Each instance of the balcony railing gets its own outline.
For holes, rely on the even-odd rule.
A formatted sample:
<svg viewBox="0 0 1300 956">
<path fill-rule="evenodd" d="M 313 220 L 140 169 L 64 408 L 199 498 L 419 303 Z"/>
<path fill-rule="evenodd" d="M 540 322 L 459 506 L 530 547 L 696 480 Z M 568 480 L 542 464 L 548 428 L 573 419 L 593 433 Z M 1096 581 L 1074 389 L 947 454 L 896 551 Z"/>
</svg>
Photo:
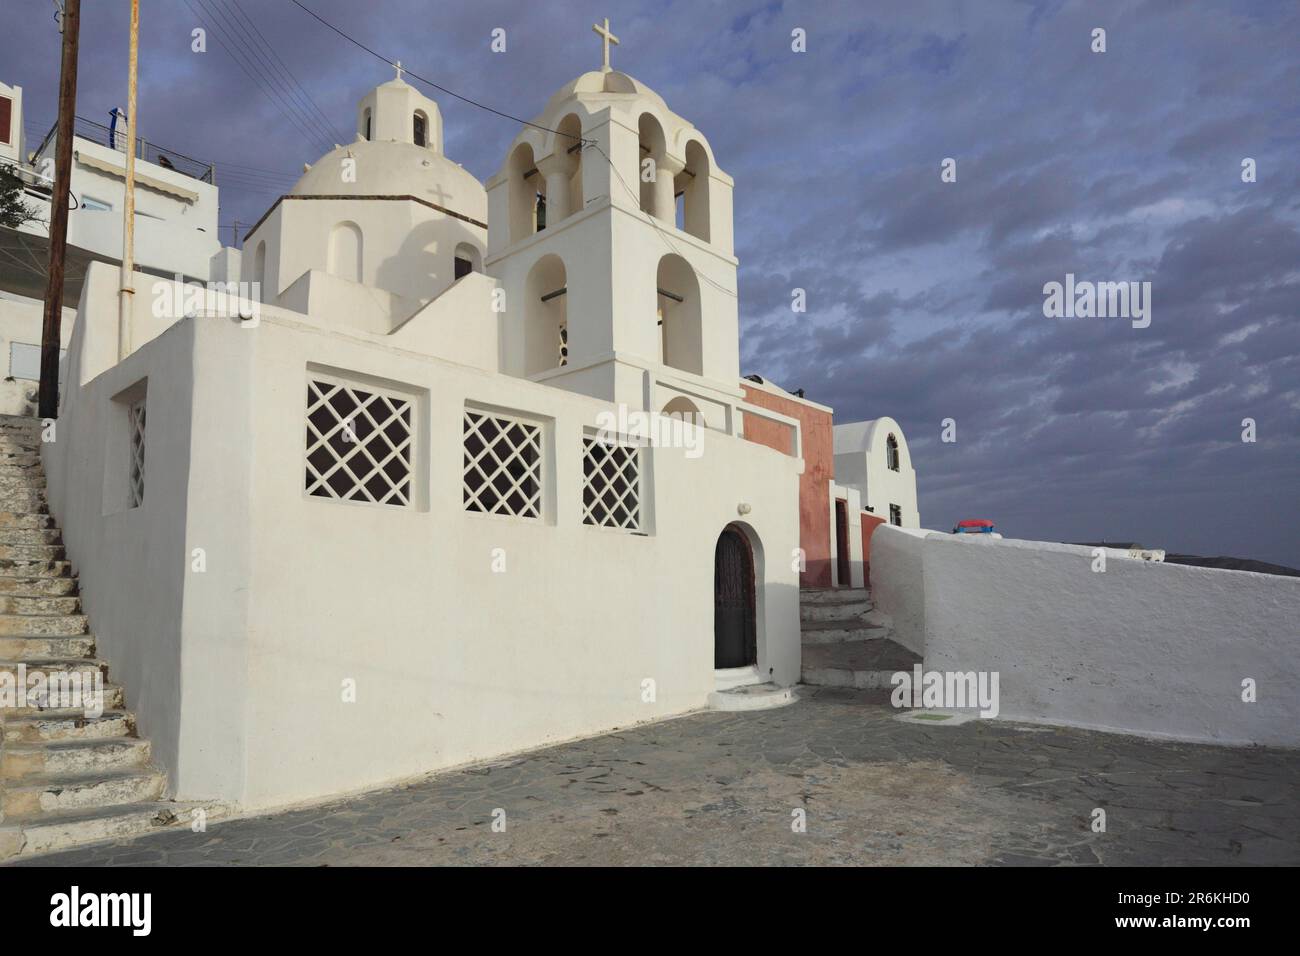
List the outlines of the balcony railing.
<svg viewBox="0 0 1300 956">
<path fill-rule="evenodd" d="M 142 137 L 137 137 L 135 155 L 138 160 L 151 163 L 177 172 L 203 182 L 214 183 L 214 166 L 180 153 L 148 142 Z M 114 149 L 124 154 L 127 150 L 127 137 L 124 125 L 115 131 L 108 127 L 82 117 L 74 117 L 74 136 Z M 35 155 L 41 156 L 57 134 L 57 123 L 44 138 Z"/>
</svg>

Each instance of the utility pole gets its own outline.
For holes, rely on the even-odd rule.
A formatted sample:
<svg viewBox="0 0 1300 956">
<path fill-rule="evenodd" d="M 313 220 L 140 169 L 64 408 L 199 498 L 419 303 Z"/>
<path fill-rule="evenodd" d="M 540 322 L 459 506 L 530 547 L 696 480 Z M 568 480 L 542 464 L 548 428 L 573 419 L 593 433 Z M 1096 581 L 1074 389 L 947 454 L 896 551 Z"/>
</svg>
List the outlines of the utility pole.
<svg viewBox="0 0 1300 956">
<path fill-rule="evenodd" d="M 61 343 L 61 329 L 72 150 L 73 141 L 77 78 L 80 0 L 65 0 L 61 20 L 62 48 L 55 162 L 55 180 L 51 200 L 51 220 L 49 234 L 49 254 L 42 336 L 39 391 L 39 414 L 44 419 L 58 418 L 59 355 Z"/>
<path fill-rule="evenodd" d="M 131 0 L 130 23 L 127 132 L 128 148 L 126 154 L 125 187 L 123 210 L 123 244 L 119 298 L 118 361 L 124 360 L 131 351 L 131 328 L 134 304 L 134 229 L 135 183 L 134 177 L 137 140 L 137 91 L 139 12 L 139 0 Z"/>
</svg>

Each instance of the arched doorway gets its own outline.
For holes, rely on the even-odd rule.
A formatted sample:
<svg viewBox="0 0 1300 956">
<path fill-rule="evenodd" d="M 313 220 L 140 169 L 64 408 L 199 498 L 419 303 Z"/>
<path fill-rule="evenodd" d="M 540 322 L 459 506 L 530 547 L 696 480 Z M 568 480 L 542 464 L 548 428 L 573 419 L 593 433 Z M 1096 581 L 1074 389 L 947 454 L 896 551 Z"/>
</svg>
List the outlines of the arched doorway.
<svg viewBox="0 0 1300 956">
<path fill-rule="evenodd" d="M 729 525 L 719 536 L 715 549 L 715 669 L 750 666 L 757 663 L 757 645 L 754 555 L 749 540 L 742 530 Z"/>
</svg>

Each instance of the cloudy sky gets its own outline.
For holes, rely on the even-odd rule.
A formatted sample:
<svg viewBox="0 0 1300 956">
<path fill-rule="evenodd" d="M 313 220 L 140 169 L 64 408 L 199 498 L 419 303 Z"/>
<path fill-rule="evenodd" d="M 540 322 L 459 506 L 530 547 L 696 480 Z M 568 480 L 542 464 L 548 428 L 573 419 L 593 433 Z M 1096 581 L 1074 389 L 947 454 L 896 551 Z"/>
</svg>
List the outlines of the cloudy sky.
<svg viewBox="0 0 1300 956">
<path fill-rule="evenodd" d="M 1294 0 L 1235 2 L 772 2 L 503 3 L 493 0 L 302 0 L 307 6 L 383 55 L 446 87 L 517 116 L 533 117 L 557 87 L 600 62 L 591 22 L 608 15 L 620 40 L 613 63 L 649 85 L 707 134 L 721 166 L 735 177 L 743 367 L 834 407 L 839 422 L 891 414 L 903 424 L 918 472 L 923 524 L 944 530 L 963 517 L 991 517 L 1007 535 L 1050 540 L 1132 540 L 1177 551 L 1300 564 L 1300 8 Z M 351 138 L 355 101 L 393 72 L 285 0 L 143 0 L 139 123 L 144 138 L 217 164 L 222 224 L 251 223 L 333 142 Z M 50 0 L 5 0 L 30 12 L 0 33 L 0 79 L 25 87 L 28 138 L 40 138 L 55 119 L 59 38 Z M 84 5 L 78 114 L 102 122 L 125 98 L 126 2 L 95 0 Z M 1139 329 L 1123 318 L 1045 318 L 1043 286 L 1070 273 L 1082 280 L 1151 282 L 1151 325 Z M 483 179 L 494 173 L 518 127 L 510 121 L 429 90 L 444 110 L 447 153 Z M 207 27 L 207 53 L 191 52 L 191 30 Z M 807 289 L 808 312 L 791 311 L 793 288 Z M 490 51 L 491 32 L 506 29 L 507 52 Z M 943 159 L 956 159 L 956 182 L 940 181 Z M 807 31 L 807 52 L 791 51 L 793 29 Z M 939 440 L 946 418 L 956 420 L 956 442 Z M 1094 28 L 1105 28 L 1106 52 L 1092 52 Z M 1242 182 L 1244 158 L 1255 160 L 1257 182 Z M 1257 441 L 1242 442 L 1244 418 L 1254 419 Z"/>
</svg>

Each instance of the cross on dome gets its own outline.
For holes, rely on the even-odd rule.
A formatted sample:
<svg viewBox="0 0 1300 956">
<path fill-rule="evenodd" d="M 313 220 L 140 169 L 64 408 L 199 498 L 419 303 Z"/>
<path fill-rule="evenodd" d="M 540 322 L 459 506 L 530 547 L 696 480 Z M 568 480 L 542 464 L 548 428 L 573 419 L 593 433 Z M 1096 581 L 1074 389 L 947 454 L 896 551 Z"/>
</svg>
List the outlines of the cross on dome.
<svg viewBox="0 0 1300 956">
<path fill-rule="evenodd" d="M 609 29 L 609 19 L 605 16 L 603 25 L 593 24 L 591 30 L 602 38 L 603 56 L 602 72 L 611 72 L 610 57 L 610 44 L 619 45 L 620 41 Z"/>
<path fill-rule="evenodd" d="M 399 58 L 393 65 L 396 72 L 396 79 L 400 81 L 404 72 L 406 72 L 403 67 Z"/>
</svg>

